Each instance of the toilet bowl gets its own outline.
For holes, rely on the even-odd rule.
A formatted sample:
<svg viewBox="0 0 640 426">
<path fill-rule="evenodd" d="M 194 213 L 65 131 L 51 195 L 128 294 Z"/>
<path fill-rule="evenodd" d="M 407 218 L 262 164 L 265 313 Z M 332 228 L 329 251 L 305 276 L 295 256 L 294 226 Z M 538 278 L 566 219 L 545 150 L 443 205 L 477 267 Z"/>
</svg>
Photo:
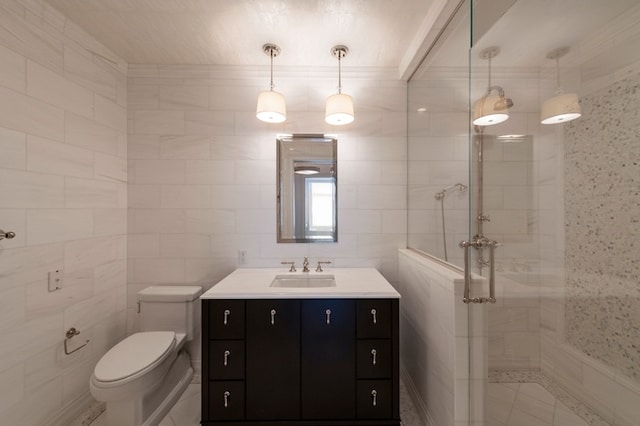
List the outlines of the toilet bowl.
<svg viewBox="0 0 640 426">
<path fill-rule="evenodd" d="M 179 398 L 191 381 L 193 374 L 188 354 L 183 348 L 185 343 L 193 338 L 195 325 L 195 302 L 202 291 L 201 287 L 191 286 L 153 286 L 138 292 L 138 300 L 140 304 L 141 326 L 142 331 L 129 336 L 114 346 L 97 363 L 90 381 L 90 392 L 96 400 L 106 402 L 107 426 L 155 426 L 160 422 Z"/>
</svg>

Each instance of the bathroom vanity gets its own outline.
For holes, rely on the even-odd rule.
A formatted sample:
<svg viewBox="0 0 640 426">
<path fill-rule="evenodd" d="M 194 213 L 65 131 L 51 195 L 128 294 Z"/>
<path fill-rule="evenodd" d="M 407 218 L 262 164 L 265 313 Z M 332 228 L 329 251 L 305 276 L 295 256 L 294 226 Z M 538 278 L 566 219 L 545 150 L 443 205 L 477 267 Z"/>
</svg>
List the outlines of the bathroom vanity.
<svg viewBox="0 0 640 426">
<path fill-rule="evenodd" d="M 324 272 L 290 273 L 285 269 L 238 269 L 202 295 L 202 425 L 214 425 L 381 426 L 399 426 L 399 295 L 375 268 L 343 268 Z"/>
</svg>

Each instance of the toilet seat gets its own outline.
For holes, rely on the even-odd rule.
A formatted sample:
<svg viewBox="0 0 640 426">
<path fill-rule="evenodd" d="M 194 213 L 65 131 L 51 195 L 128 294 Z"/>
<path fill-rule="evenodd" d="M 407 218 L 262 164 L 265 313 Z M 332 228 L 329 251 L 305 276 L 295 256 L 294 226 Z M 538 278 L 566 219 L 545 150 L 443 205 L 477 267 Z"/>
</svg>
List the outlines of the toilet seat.
<svg viewBox="0 0 640 426">
<path fill-rule="evenodd" d="M 126 382 L 136 379 L 163 362 L 175 348 L 176 342 L 175 332 L 170 331 L 153 331 L 136 333 L 124 339 L 106 353 L 97 364 L 94 370 L 94 379 L 104 384 L 112 385 L 116 382 Z"/>
</svg>

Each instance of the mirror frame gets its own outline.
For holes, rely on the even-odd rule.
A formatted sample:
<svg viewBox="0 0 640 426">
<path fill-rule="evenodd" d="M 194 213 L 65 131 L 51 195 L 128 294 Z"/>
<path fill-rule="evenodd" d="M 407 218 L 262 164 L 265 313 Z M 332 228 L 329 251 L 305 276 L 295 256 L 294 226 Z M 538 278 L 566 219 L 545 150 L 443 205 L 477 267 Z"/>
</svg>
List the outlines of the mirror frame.
<svg viewBox="0 0 640 426">
<path fill-rule="evenodd" d="M 277 154 L 276 175 L 277 182 L 276 193 L 276 203 L 277 243 L 333 243 L 338 241 L 338 172 L 337 149 L 337 137 L 329 136 L 322 134 L 294 134 L 292 135 L 280 135 L 276 138 Z M 284 210 L 282 202 L 285 190 L 283 174 L 288 172 L 283 167 L 282 161 L 283 147 L 284 143 L 291 143 L 297 141 L 332 144 L 330 147 L 331 151 L 330 156 L 321 159 L 324 163 L 332 165 L 332 176 L 334 179 L 334 191 L 333 210 L 334 226 L 328 238 L 309 238 L 305 236 L 296 236 L 295 229 L 283 236 Z M 309 159 L 309 162 L 316 161 L 320 159 Z M 295 217 L 295 211 L 290 214 Z M 292 163 L 291 168 L 295 167 Z M 299 161 L 305 161 L 305 158 Z"/>
</svg>

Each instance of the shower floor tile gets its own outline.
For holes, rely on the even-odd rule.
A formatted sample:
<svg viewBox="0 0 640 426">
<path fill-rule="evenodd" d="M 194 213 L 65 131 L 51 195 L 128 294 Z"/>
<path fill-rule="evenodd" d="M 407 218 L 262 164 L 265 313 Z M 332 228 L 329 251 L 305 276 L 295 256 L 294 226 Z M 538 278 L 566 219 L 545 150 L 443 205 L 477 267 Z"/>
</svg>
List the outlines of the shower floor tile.
<svg viewBox="0 0 640 426">
<path fill-rule="evenodd" d="M 564 404 L 538 383 L 488 383 L 488 426 L 590 426 L 587 422 L 575 414 Z"/>
</svg>

